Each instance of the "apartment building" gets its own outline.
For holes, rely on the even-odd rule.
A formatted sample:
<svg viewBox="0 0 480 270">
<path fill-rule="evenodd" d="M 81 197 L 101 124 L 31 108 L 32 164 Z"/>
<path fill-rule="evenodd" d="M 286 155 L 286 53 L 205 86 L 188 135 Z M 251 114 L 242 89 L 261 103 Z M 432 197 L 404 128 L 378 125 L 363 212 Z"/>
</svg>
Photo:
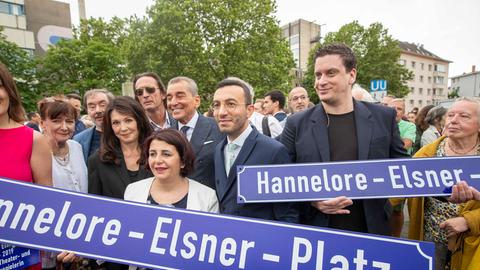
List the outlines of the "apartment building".
<svg viewBox="0 0 480 270">
<path fill-rule="evenodd" d="M 461 75 L 451 77 L 451 91 L 457 91 L 458 95 L 462 97 L 462 96 L 473 97 L 480 97 L 480 71 L 477 71 L 475 65 L 473 65 L 470 73 L 464 73 Z"/>
<path fill-rule="evenodd" d="M 34 33 L 27 29 L 27 20 L 25 10 L 25 5 L 24 0 L 0 0 L 0 24 L 3 28 L 2 34 L 5 35 L 7 40 L 16 44 L 20 47 L 29 52 L 33 55 L 33 52 L 35 48 Z"/>
<path fill-rule="evenodd" d="M 441 101 L 448 100 L 448 76 L 449 64 L 451 61 L 443 59 L 424 48 L 423 45 L 404 42 L 400 42 L 399 45 L 401 49 L 400 63 L 414 73 L 414 78 L 408 82 L 408 87 L 410 88 L 410 92 L 405 98 L 407 112 L 416 107 L 420 108 L 431 104 L 436 105 Z"/>
</svg>

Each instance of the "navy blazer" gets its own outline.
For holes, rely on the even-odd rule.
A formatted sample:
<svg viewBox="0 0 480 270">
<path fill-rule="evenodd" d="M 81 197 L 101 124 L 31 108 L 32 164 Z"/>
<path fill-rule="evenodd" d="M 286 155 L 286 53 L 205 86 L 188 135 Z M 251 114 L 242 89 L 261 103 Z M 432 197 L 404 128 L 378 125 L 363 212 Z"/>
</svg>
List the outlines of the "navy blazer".
<svg viewBox="0 0 480 270">
<path fill-rule="evenodd" d="M 401 158 L 409 157 L 403 147 L 403 143 L 400 138 L 397 124 L 395 119 L 396 113 L 392 108 L 370 103 L 354 101 L 354 112 L 357 135 L 358 153 L 358 160 Z M 307 110 L 294 114 L 287 118 L 286 125 L 282 134 L 279 139 L 287 148 L 293 161 L 297 163 L 326 162 L 330 161 L 330 154 L 326 114 L 322 105 L 319 104 Z M 389 217 L 392 210 L 387 199 L 372 199 L 363 201 L 368 233 L 390 235 Z M 305 224 L 327 227 L 329 223 L 329 216 L 308 205 L 305 213 Z"/>
<path fill-rule="evenodd" d="M 199 114 L 199 116 L 193 131 L 190 141 L 195 153 L 194 171 L 188 176 L 190 179 L 195 180 L 215 190 L 215 179 L 214 156 L 215 148 L 225 136 L 221 133 L 215 120 Z"/>
<path fill-rule="evenodd" d="M 91 144 L 93 136 L 95 130 L 95 126 L 92 127 L 87 129 L 79 133 L 73 137 L 73 140 L 77 141 L 82 146 L 83 154 L 85 161 L 86 164 L 88 164 L 88 160 L 90 149 Z"/>
<path fill-rule="evenodd" d="M 238 216 L 251 217 L 271 220 L 275 220 L 298 223 L 298 209 L 291 203 L 263 203 L 237 204 L 237 176 L 236 169 L 237 165 L 281 164 L 289 163 L 290 159 L 286 148 L 279 142 L 258 132 L 254 127 L 245 141 L 227 177 L 225 170 L 224 155 L 224 148 L 227 143 L 226 137 L 215 149 L 215 168 L 216 190 L 219 199 L 220 213 Z"/>
</svg>

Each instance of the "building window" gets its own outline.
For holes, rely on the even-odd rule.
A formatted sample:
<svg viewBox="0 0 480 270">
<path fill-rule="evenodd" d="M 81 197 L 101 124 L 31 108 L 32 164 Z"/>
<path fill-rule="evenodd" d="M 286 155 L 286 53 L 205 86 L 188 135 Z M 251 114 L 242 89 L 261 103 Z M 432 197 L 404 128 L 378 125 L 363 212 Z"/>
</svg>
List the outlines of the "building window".
<svg viewBox="0 0 480 270">
<path fill-rule="evenodd" d="M 424 70 L 424 63 L 419 64 L 421 65 L 421 70 Z"/>
<path fill-rule="evenodd" d="M 419 107 L 422 107 L 423 106 L 423 102 L 424 101 L 420 100 L 418 102 Z"/>
<path fill-rule="evenodd" d="M 399 62 L 400 65 L 405 66 L 406 66 L 406 60 L 402 59 L 400 59 Z"/>
<path fill-rule="evenodd" d="M 423 93 L 423 88 L 419 88 L 419 95 L 422 95 Z"/>
<path fill-rule="evenodd" d="M 422 82 L 423 82 L 424 77 L 421 75 L 419 77 L 419 81 Z"/>
<path fill-rule="evenodd" d="M 0 12 L 3 13 L 14 15 L 21 16 L 25 15 L 24 8 L 24 6 L 19 4 L 12 3 L 0 1 Z"/>
<path fill-rule="evenodd" d="M 443 96 L 443 89 L 441 88 L 439 88 L 437 93 L 439 96 Z"/>
<path fill-rule="evenodd" d="M 427 95 L 430 95 L 431 93 L 431 89 L 427 89 Z"/>
<path fill-rule="evenodd" d="M 430 63 L 428 66 L 428 71 L 432 71 L 432 65 Z"/>
<path fill-rule="evenodd" d="M 415 92 L 415 88 L 413 87 L 411 87 L 411 93 L 414 94 Z"/>
<path fill-rule="evenodd" d="M 440 76 L 436 76 L 435 78 L 434 76 L 434 83 L 439 84 L 443 84 L 444 82 L 444 77 Z"/>
<path fill-rule="evenodd" d="M 428 83 L 431 83 L 431 77 L 429 75 L 428 79 Z"/>
<path fill-rule="evenodd" d="M 411 67 L 414 68 L 415 68 L 416 62 L 414 61 L 411 62 Z"/>
<path fill-rule="evenodd" d="M 429 101 L 428 99 L 426 102 L 427 105 L 430 105 L 431 103 L 430 99 Z"/>
<path fill-rule="evenodd" d="M 414 100 L 412 99 L 409 101 L 410 105 L 410 106 L 414 106 Z"/>
<path fill-rule="evenodd" d="M 439 64 L 435 64 L 435 68 L 434 71 L 441 72 L 446 72 L 446 68 L 445 65 Z"/>
<path fill-rule="evenodd" d="M 436 89 L 434 87 L 432 91 L 433 93 L 431 94 L 436 95 Z"/>
</svg>

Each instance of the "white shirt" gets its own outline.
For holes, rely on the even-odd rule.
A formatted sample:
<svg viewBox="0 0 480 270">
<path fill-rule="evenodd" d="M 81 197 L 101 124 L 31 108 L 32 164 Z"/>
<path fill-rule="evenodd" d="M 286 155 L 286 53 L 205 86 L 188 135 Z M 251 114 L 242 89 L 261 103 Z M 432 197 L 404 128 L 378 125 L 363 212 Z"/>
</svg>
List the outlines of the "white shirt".
<svg viewBox="0 0 480 270">
<path fill-rule="evenodd" d="M 166 118 L 164 125 L 162 126 L 159 125 L 153 121 L 147 116 L 149 121 L 151 125 L 154 130 L 155 131 L 156 131 L 169 128 L 171 127 L 170 120 L 170 119 L 166 110 L 165 111 L 165 120 Z"/>
<path fill-rule="evenodd" d="M 195 127 L 198 120 L 199 116 L 197 111 L 195 111 L 195 113 L 191 120 L 184 125 L 182 123 L 178 122 L 178 130 L 182 130 L 180 129 L 184 126 L 188 126 L 189 128 L 186 132 L 186 136 L 189 141 L 190 141 L 193 133 L 193 131 Z"/>
<path fill-rule="evenodd" d="M 270 129 L 271 137 L 274 138 L 281 134 L 283 130 L 283 128 L 280 123 L 276 118 L 272 116 L 268 116 L 268 124 Z M 262 122 L 264 117 L 264 115 L 254 111 L 249 119 L 250 121 L 255 127 L 259 132 L 263 134 Z"/>
<path fill-rule="evenodd" d="M 236 139 L 232 141 L 227 137 L 227 143 L 232 143 L 236 145 L 237 145 L 237 147 L 234 152 L 235 160 L 242 148 L 246 139 L 250 134 L 253 130 L 251 126 L 249 124 L 247 127 Z M 225 163 L 225 169 L 228 176 L 230 169 L 231 168 L 227 168 L 227 164 Z M 228 156 L 227 155 L 227 148 L 225 145 L 224 150 L 224 157 Z M 226 163 L 226 158 L 224 158 L 224 160 Z M 235 162 L 233 161 L 230 163 L 232 164 Z"/>
<path fill-rule="evenodd" d="M 53 155 L 52 158 L 52 170 L 53 186 L 58 188 L 85 193 L 89 192 L 88 191 L 88 181 L 87 168 L 84 159 L 83 155 L 82 146 L 77 142 L 73 140 L 68 140 L 67 142 L 69 149 L 69 160 L 64 167 Z"/>
</svg>

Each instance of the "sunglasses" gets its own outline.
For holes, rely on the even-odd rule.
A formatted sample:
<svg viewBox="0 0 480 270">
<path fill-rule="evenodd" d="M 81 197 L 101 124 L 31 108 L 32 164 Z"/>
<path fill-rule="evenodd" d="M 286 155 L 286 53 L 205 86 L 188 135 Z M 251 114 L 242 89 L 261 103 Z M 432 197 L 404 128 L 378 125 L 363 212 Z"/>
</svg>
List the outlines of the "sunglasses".
<svg viewBox="0 0 480 270">
<path fill-rule="evenodd" d="M 143 88 L 135 89 L 134 92 L 136 96 L 142 96 L 144 92 L 145 91 L 150 94 L 152 94 L 159 88 L 149 87 L 145 87 Z"/>
</svg>

